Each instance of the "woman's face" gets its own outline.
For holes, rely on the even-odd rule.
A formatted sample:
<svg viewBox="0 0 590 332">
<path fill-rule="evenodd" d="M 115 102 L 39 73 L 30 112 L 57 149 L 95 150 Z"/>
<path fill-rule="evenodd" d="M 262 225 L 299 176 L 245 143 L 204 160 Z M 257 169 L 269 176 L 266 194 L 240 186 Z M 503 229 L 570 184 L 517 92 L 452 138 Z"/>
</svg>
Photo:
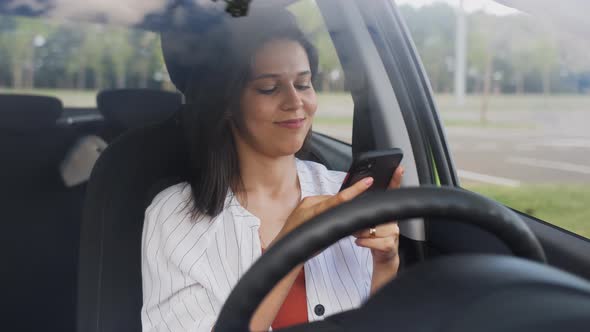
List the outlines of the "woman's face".
<svg viewBox="0 0 590 332">
<path fill-rule="evenodd" d="M 304 49 L 298 42 L 282 39 L 268 42 L 255 54 L 250 77 L 241 96 L 240 122 L 237 128 L 236 138 L 240 140 L 256 151 L 272 157 L 291 155 L 297 152 L 301 148 L 310 129 L 317 106 L 317 98 L 311 82 L 311 73 L 308 57 Z"/>
</svg>

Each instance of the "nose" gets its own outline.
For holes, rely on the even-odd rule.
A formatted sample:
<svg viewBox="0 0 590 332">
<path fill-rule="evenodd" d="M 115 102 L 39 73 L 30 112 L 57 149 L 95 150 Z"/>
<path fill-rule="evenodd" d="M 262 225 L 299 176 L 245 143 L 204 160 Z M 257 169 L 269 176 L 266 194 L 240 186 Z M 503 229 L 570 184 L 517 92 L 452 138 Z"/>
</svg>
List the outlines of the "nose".
<svg viewBox="0 0 590 332">
<path fill-rule="evenodd" d="M 289 87 L 285 93 L 284 99 L 282 104 L 281 106 L 282 110 L 287 111 L 297 110 L 303 107 L 303 101 L 300 95 L 298 90 L 292 85 L 289 85 Z"/>
</svg>

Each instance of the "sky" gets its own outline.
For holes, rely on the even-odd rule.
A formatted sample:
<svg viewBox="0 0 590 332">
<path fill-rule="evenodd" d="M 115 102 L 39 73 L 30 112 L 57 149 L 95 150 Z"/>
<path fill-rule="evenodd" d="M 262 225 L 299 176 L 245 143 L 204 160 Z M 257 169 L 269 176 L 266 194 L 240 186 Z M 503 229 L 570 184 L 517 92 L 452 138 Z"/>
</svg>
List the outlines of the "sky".
<svg viewBox="0 0 590 332">
<path fill-rule="evenodd" d="M 511 14 L 518 13 L 518 11 L 500 4 L 492 0 L 463 0 L 463 4 L 466 11 L 471 12 L 479 10 L 483 10 L 491 14 L 502 15 L 506 15 Z M 400 5 L 403 4 L 409 4 L 413 6 L 418 7 L 434 3 L 443 2 L 455 7 L 459 5 L 460 0 L 395 0 L 396 4 Z"/>
</svg>

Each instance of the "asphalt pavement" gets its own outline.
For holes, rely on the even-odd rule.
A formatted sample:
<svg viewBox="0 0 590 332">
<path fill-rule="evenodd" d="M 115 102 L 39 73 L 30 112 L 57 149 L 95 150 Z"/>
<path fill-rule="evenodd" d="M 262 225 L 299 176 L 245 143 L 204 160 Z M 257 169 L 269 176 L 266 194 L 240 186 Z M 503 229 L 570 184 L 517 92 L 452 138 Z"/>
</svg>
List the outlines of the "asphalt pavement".
<svg viewBox="0 0 590 332">
<path fill-rule="evenodd" d="M 590 184 L 590 111 L 553 111 L 513 112 L 501 111 L 488 114 L 490 124 L 486 126 L 474 125 L 479 119 L 478 114 L 473 112 L 451 112 L 442 114 L 443 119 L 449 123 L 456 123 L 445 128 L 448 141 L 459 176 L 462 182 L 489 184 L 514 187 L 526 184 Z M 350 142 L 350 129 L 343 126 L 322 125 L 315 128 L 332 136 Z M 461 123 L 471 123 L 471 125 L 461 125 Z"/>
</svg>

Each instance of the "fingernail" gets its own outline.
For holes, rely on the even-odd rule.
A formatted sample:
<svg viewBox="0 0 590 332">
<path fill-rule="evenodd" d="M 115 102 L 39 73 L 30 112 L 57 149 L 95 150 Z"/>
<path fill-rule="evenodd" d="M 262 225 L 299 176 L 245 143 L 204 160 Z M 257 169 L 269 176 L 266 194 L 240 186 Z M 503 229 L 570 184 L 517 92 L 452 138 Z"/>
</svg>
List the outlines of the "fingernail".
<svg viewBox="0 0 590 332">
<path fill-rule="evenodd" d="M 374 179 L 371 177 L 369 177 L 365 179 L 364 182 L 366 186 L 371 186 L 373 183 Z"/>
</svg>

